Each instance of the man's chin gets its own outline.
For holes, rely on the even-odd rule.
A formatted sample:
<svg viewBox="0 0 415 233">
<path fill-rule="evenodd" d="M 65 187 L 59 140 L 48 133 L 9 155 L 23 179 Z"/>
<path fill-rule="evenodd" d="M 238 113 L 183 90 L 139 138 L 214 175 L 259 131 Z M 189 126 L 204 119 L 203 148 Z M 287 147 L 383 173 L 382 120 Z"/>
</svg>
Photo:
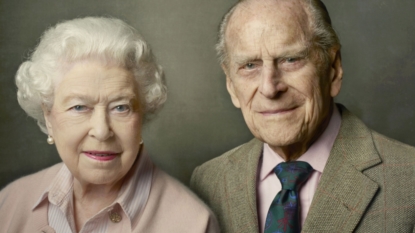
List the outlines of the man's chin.
<svg viewBox="0 0 415 233">
<path fill-rule="evenodd" d="M 303 133 L 301 129 L 301 124 L 295 124 L 295 125 L 288 123 L 282 124 L 267 124 L 260 128 L 255 135 L 259 139 L 270 145 L 281 147 L 287 146 L 298 143 L 303 137 Z"/>
<path fill-rule="evenodd" d="M 280 148 L 293 146 L 296 144 L 298 144 L 298 139 L 296 138 L 291 137 L 275 138 L 270 137 L 266 137 L 259 140 L 264 141 L 262 142 L 266 143 L 272 148 Z"/>
</svg>

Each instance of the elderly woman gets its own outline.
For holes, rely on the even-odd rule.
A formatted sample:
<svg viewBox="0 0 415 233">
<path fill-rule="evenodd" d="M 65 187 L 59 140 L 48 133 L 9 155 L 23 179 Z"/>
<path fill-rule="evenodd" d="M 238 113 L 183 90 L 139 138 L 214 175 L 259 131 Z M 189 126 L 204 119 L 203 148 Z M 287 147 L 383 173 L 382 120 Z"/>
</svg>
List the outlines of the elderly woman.
<svg viewBox="0 0 415 233">
<path fill-rule="evenodd" d="M 94 18 L 90 17 L 67 21 L 59 24 L 45 32 L 30 59 L 21 65 L 16 76 L 18 103 L 31 116 L 36 119 L 42 131 L 48 135 L 46 142 L 55 145 L 63 162 L 34 174 L 15 181 L 0 192 L 0 232 L 56 232 L 60 233 L 73 232 L 176 232 L 218 232 L 216 220 L 208 208 L 184 186 L 154 166 L 143 148 L 141 129 L 148 116 L 160 108 L 167 97 L 161 67 L 157 65 L 147 44 L 135 30 L 120 20 L 109 18 Z"/>
</svg>

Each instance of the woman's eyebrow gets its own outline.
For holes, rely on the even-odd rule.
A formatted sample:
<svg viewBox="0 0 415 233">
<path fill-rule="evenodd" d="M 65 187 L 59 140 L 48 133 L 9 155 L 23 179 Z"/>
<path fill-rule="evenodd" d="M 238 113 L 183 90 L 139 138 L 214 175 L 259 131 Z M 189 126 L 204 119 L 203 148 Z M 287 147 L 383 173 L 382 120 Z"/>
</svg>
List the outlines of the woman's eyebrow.
<svg viewBox="0 0 415 233">
<path fill-rule="evenodd" d="M 90 96 L 83 94 L 76 93 L 72 93 L 68 95 L 63 99 L 63 103 L 65 103 L 69 102 L 73 100 L 79 100 L 85 102 L 92 102 L 93 100 L 94 99 Z"/>
<path fill-rule="evenodd" d="M 96 99 L 88 95 L 83 94 L 79 93 L 72 93 L 68 95 L 63 99 L 63 103 L 65 103 L 69 102 L 73 100 L 79 100 L 83 102 L 90 103 L 96 101 Z M 119 94 L 109 95 L 106 99 L 108 100 L 106 101 L 112 102 L 122 100 L 126 100 L 137 99 L 137 95 L 133 93 L 121 93 L 123 94 Z"/>
<path fill-rule="evenodd" d="M 120 94 L 111 95 L 108 97 L 108 101 L 111 102 L 122 100 L 129 100 L 136 99 L 138 98 L 136 94 L 132 93 L 124 93 Z"/>
</svg>

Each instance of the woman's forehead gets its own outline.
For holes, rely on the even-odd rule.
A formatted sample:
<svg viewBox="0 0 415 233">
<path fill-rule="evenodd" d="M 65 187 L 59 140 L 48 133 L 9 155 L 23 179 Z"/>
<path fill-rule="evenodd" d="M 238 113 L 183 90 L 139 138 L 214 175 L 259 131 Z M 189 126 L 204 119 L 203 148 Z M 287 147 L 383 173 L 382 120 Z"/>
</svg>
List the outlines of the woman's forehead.
<svg viewBox="0 0 415 233">
<path fill-rule="evenodd" d="M 138 96 L 138 89 L 134 77 L 130 71 L 118 66 L 107 66 L 103 65 L 99 62 L 93 61 L 76 62 L 66 73 L 59 78 L 56 79 L 55 88 L 55 97 L 64 95 L 66 96 L 99 95 L 108 97 L 111 96 L 120 96 L 118 98 L 122 96 L 128 96 L 132 98 Z"/>
</svg>

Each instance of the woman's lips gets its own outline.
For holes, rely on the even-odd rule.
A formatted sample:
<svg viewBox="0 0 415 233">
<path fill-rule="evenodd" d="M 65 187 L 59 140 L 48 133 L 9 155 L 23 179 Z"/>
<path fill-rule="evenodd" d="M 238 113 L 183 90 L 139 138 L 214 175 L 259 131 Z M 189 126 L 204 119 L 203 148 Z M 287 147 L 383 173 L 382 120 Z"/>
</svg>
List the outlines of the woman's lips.
<svg viewBox="0 0 415 233">
<path fill-rule="evenodd" d="M 115 159 L 120 153 L 115 152 L 111 151 L 83 151 L 84 154 L 88 157 L 95 160 L 100 161 L 109 161 Z"/>
</svg>

